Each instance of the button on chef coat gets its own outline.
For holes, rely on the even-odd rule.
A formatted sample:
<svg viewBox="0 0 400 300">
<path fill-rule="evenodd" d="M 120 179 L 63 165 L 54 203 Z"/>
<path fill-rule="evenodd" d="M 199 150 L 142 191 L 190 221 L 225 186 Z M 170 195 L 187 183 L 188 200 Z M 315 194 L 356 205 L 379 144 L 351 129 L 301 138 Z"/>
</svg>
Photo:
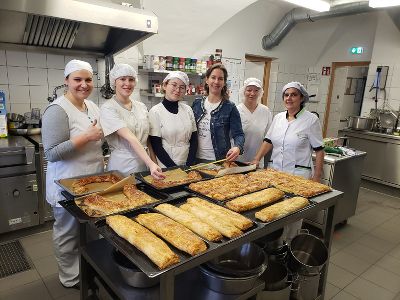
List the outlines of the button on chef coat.
<svg viewBox="0 0 400 300">
<path fill-rule="evenodd" d="M 258 104 L 253 113 L 243 104 L 245 103 L 240 103 L 237 107 L 240 114 L 243 129 L 245 136 L 244 153 L 240 156 L 238 160 L 242 162 L 249 162 L 253 160 L 258 150 L 261 145 L 270 125 L 272 121 L 272 114 L 268 107 L 262 104 Z M 262 169 L 264 165 L 264 160 L 261 160 L 259 165 Z"/>
<path fill-rule="evenodd" d="M 186 164 L 189 151 L 189 143 L 192 133 L 197 130 L 193 112 L 190 106 L 179 102 L 178 105 L 178 114 L 173 114 L 167 110 L 162 103 L 160 103 L 151 108 L 149 112 L 150 128 L 150 135 L 153 136 L 161 137 L 163 147 L 175 164 L 180 165 Z M 158 162 L 160 166 L 165 167 L 159 160 Z"/>
<path fill-rule="evenodd" d="M 271 157 L 272 163 L 269 164 L 270 167 L 293 174 L 308 178 L 312 175 L 312 170 L 303 167 L 309 167 L 313 168 L 312 161 L 312 154 L 313 148 L 322 147 L 323 143 L 321 126 L 318 117 L 304 109 L 297 114 L 296 119 L 289 122 L 286 118 L 287 111 L 281 112 L 275 116 L 266 136 L 272 143 L 273 149 Z"/>
<path fill-rule="evenodd" d="M 147 170 L 145 163 L 140 159 L 127 140 L 119 136 L 116 131 L 122 128 L 128 128 L 137 138 L 145 149 L 147 149 L 147 142 L 149 131 L 148 111 L 144 103 L 137 101 L 132 101 L 132 107 L 130 111 L 117 102 L 115 96 L 102 105 L 100 109 L 100 122 L 105 136 L 110 148 L 111 153 L 107 167 L 108 170 L 117 170 L 121 172 L 126 176 L 134 172 L 139 172 Z"/>
</svg>

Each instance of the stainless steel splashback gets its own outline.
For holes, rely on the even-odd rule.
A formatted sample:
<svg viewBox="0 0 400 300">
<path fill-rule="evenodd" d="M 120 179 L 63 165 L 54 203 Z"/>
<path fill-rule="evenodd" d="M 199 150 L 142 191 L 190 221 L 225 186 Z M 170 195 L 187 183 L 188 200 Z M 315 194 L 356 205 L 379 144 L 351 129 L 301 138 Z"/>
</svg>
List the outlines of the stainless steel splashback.
<svg viewBox="0 0 400 300">
<path fill-rule="evenodd" d="M 140 42 L 158 32 L 158 18 L 151 12 L 100 0 L 0 0 L 0 46 L 9 47 L 26 47 L 33 50 L 45 47 L 46 52 L 50 49 L 58 49 L 78 51 L 84 53 L 95 53 L 101 56 L 118 53 Z"/>
</svg>

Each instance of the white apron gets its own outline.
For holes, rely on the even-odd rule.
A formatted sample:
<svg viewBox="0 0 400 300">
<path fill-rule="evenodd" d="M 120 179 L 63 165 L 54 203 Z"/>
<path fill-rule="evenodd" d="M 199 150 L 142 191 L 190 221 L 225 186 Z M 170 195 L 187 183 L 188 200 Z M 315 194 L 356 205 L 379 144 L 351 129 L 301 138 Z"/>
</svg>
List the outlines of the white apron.
<svg viewBox="0 0 400 300">
<path fill-rule="evenodd" d="M 161 102 L 149 110 L 150 127 L 150 135 L 153 136 L 161 137 L 163 147 L 167 153 L 177 166 L 186 164 L 189 151 L 189 143 L 192 133 L 197 130 L 193 113 L 191 108 L 187 105 L 182 103 L 178 103 L 178 113 L 176 114 L 170 113 Z M 162 167 L 166 167 L 161 163 L 158 159 L 158 164 Z"/>
<path fill-rule="evenodd" d="M 240 115 L 243 129 L 245 136 L 245 141 L 243 154 L 239 156 L 238 160 L 242 162 L 249 162 L 253 160 L 258 150 L 261 145 L 270 125 L 272 121 L 272 116 L 271 112 L 268 107 L 262 104 L 258 104 L 254 112 L 250 112 L 248 108 L 242 103 L 237 106 Z M 262 159 L 259 164 L 260 169 L 264 167 L 264 160 Z"/>
<path fill-rule="evenodd" d="M 100 122 L 111 151 L 110 157 L 107 166 L 107 170 L 118 170 L 126 176 L 132 173 L 146 171 L 147 167 L 143 160 L 142 161 L 133 149 L 128 141 L 118 135 L 116 131 L 122 128 L 128 128 L 137 138 L 145 149 L 147 149 L 147 141 L 149 133 L 149 128 L 148 113 L 145 104 L 138 101 L 132 101 L 132 109 L 129 111 L 118 103 L 115 96 L 102 105 L 100 111 Z"/>
<path fill-rule="evenodd" d="M 53 227 L 53 240 L 56 260 L 58 264 L 59 276 L 60 281 L 64 286 L 71 287 L 79 282 L 79 225 L 75 218 L 57 203 L 64 198 L 61 194 L 61 188 L 53 182 L 54 180 L 103 172 L 104 168 L 104 164 L 101 146 L 102 141 L 91 141 L 82 148 L 71 158 L 65 160 L 54 162 L 48 162 L 46 180 L 46 198 L 48 202 L 53 208 L 55 220 Z M 68 116 L 70 133 L 70 137 L 76 136 L 87 130 L 93 120 L 99 120 L 99 109 L 92 101 L 86 100 L 87 114 L 80 111 L 67 99 L 63 95 L 49 105 L 59 105 L 64 109 Z M 101 126 L 98 122 L 96 126 Z"/>
<path fill-rule="evenodd" d="M 103 172 L 104 170 L 104 163 L 101 146 L 103 141 L 92 141 L 88 143 L 82 148 L 77 151 L 72 158 L 54 162 L 48 162 L 46 180 L 46 199 L 51 206 L 61 207 L 57 202 L 65 198 L 61 194 L 62 189 L 53 181 L 55 180 Z M 54 101 L 51 105 L 58 105 L 62 107 L 68 115 L 70 134 L 71 138 L 81 134 L 87 130 L 93 120 L 99 120 L 99 109 L 91 100 L 84 100 L 88 110 L 88 114 L 80 111 L 67 99 L 63 95 Z M 96 126 L 100 126 L 99 121 Z"/>
</svg>

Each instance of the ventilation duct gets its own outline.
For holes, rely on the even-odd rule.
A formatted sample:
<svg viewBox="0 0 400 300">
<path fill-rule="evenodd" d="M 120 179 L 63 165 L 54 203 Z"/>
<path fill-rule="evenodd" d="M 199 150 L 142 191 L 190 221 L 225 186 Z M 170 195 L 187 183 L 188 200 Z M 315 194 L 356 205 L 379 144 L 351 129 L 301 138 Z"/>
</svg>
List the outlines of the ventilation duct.
<svg viewBox="0 0 400 300">
<path fill-rule="evenodd" d="M 358 14 L 363 13 L 370 12 L 377 9 L 370 8 L 367 1 L 361 1 L 359 2 L 349 3 L 335 6 L 331 7 L 330 11 L 319 13 L 314 11 L 306 10 L 298 8 L 294 8 L 285 15 L 270 33 L 262 38 L 262 46 L 264 50 L 269 50 L 278 45 L 283 39 L 297 23 L 306 22 L 313 22 L 322 19 L 332 18 Z"/>
</svg>

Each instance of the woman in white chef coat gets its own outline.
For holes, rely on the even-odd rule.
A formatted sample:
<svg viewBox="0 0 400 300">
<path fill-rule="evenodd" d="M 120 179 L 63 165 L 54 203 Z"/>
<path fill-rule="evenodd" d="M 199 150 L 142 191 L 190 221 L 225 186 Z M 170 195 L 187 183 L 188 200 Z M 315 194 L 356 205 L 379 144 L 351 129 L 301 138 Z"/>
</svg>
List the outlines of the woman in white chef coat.
<svg viewBox="0 0 400 300">
<path fill-rule="evenodd" d="M 146 152 L 149 130 L 148 112 L 144 103 L 131 100 L 130 97 L 137 83 L 137 75 L 135 70 L 129 64 L 116 64 L 109 73 L 110 83 L 115 92 L 114 96 L 100 107 L 100 122 L 102 127 L 111 152 L 107 168 L 109 170 L 117 170 L 127 176 L 131 173 L 145 171 L 149 168 L 152 176 L 158 179 L 163 177 L 161 169 L 150 157 Z"/>
<path fill-rule="evenodd" d="M 244 85 L 239 92 L 244 101 L 236 106 L 240 114 L 243 130 L 245 135 L 244 152 L 239 158 L 238 160 L 242 162 L 247 162 L 252 161 L 261 145 L 269 127 L 272 121 L 272 114 L 268 107 L 260 103 L 263 93 L 262 82 L 256 78 L 249 78 L 244 81 Z M 259 167 L 264 168 L 264 160 L 262 159 L 259 164 Z"/>
<path fill-rule="evenodd" d="M 308 94 L 304 87 L 298 82 L 290 82 L 283 87 L 282 92 L 282 97 L 287 110 L 276 115 L 271 125 L 259 150 L 254 158 L 253 163 L 258 163 L 265 154 L 272 150 L 271 160 L 268 166 L 272 168 L 296 175 L 319 182 L 321 178 L 324 157 L 322 131 L 318 117 L 314 114 L 305 109 L 304 105 L 309 99 Z M 301 220 L 285 227 L 287 240 L 291 239 L 301 227 Z M 312 156 L 314 150 L 316 154 L 315 166 L 313 165 Z"/>
<path fill-rule="evenodd" d="M 194 165 L 197 148 L 197 129 L 193 113 L 191 107 L 185 104 L 180 102 L 185 94 L 189 83 L 189 79 L 187 75 L 180 71 L 175 71 L 170 73 L 164 78 L 162 86 L 165 95 L 163 100 L 149 110 L 150 128 L 150 140 L 154 152 L 160 165 L 164 167 L 170 167 L 178 165 Z"/>
<path fill-rule="evenodd" d="M 78 60 L 72 60 L 66 66 L 64 71 L 65 81 L 67 88 L 65 95 L 59 97 L 45 109 L 42 120 L 42 137 L 45 155 L 48 161 L 46 180 L 46 199 L 53 209 L 55 221 L 53 225 L 53 239 L 56 259 L 58 264 L 60 282 L 66 288 L 79 288 L 79 253 L 78 248 L 79 240 L 78 223 L 73 216 L 57 203 L 65 198 L 61 195 L 61 188 L 53 182 L 60 179 L 102 172 L 104 168 L 104 164 L 101 145 L 103 136 L 102 130 L 98 123 L 99 115 L 99 110 L 96 104 L 87 99 L 93 89 L 92 77 L 93 73 L 92 68 L 89 63 Z"/>
</svg>

